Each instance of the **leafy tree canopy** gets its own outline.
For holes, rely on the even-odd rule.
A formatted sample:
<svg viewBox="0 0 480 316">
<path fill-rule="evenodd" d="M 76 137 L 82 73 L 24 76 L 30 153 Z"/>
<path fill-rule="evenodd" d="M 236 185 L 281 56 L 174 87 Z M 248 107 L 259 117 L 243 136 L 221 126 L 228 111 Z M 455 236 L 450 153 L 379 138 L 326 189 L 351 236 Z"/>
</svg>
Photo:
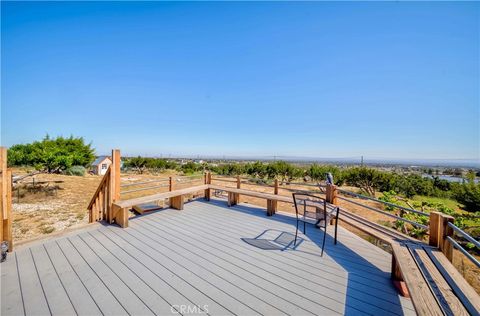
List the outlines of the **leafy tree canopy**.
<svg viewBox="0 0 480 316">
<path fill-rule="evenodd" d="M 73 166 L 80 166 L 87 167 L 91 165 L 95 158 L 94 151 L 90 144 L 86 144 L 83 138 L 71 136 L 67 138 L 63 137 L 51 138 L 47 135 L 42 140 L 27 144 L 21 144 L 15 145 L 8 149 L 8 163 L 12 166 L 33 166 L 38 170 L 50 173 L 60 173 Z"/>
</svg>

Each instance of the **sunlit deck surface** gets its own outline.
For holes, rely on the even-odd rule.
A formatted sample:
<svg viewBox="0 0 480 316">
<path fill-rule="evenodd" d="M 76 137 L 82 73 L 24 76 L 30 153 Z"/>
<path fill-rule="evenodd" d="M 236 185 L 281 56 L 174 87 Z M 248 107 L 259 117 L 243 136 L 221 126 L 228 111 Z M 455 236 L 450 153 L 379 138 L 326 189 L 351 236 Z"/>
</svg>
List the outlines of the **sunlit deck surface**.
<svg viewBox="0 0 480 316">
<path fill-rule="evenodd" d="M 129 228 L 124 229 L 114 226 L 97 225 L 60 237 L 18 248 L 1 266 L 2 295 L 1 300 L 1 315 L 73 315 L 110 315 L 185 314 L 200 313 L 214 315 L 234 314 L 239 315 L 308 315 L 362 314 L 387 315 L 415 314 L 411 301 L 398 295 L 390 281 L 391 256 L 385 252 L 343 228 L 339 227 L 338 245 L 333 245 L 333 226 L 329 227 L 324 257 L 320 257 L 322 231 L 309 225 L 306 236 L 299 234 L 301 242 L 292 248 L 295 226 L 294 218 L 280 214 L 268 218 L 264 209 L 245 204 L 229 208 L 220 200 L 205 201 L 197 200 L 186 204 L 183 211 L 167 209 L 131 219 Z"/>
</svg>

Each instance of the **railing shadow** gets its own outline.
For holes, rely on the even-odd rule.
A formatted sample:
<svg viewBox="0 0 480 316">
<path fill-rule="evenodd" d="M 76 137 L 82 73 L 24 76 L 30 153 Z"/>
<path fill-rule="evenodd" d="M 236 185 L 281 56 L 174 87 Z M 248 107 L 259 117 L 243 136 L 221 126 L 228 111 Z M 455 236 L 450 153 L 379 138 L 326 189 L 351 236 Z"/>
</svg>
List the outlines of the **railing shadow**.
<svg viewBox="0 0 480 316">
<path fill-rule="evenodd" d="M 345 297 L 345 310 L 338 312 L 348 315 L 357 315 L 363 313 L 378 314 L 380 309 L 386 314 L 392 314 L 403 315 L 404 313 L 399 296 L 390 280 L 390 273 L 383 271 L 366 259 L 359 253 L 351 249 L 343 242 L 340 234 L 336 245 L 334 245 L 334 238 L 328 234 L 333 233 L 333 229 L 327 230 L 324 258 L 320 255 L 324 230 L 314 228 L 314 223 L 308 225 L 306 237 L 300 230 L 296 246 L 292 245 L 295 234 L 295 217 L 279 214 L 267 217 L 266 212 L 256 206 L 249 206 L 242 204 L 228 208 L 233 212 L 237 212 L 263 218 L 286 224 L 292 227 L 291 231 L 271 229 L 267 228 L 263 231 L 259 231 L 258 235 L 240 238 L 245 242 L 253 246 L 264 250 L 285 252 L 290 251 L 312 256 L 319 261 L 331 259 L 345 271 L 347 276 L 347 283 Z M 372 296 L 370 302 L 364 303 L 358 303 L 365 300 L 365 293 L 359 294 L 365 288 L 359 287 L 358 283 L 351 280 L 361 275 L 374 275 L 386 280 L 381 285 L 385 291 L 382 298 Z M 226 208 L 224 200 L 213 200 L 207 201 L 197 200 L 197 202 L 211 204 Z M 312 243 L 318 247 L 318 253 L 305 247 L 299 247 L 305 243 Z M 366 310 L 370 304 L 372 310 Z"/>
</svg>

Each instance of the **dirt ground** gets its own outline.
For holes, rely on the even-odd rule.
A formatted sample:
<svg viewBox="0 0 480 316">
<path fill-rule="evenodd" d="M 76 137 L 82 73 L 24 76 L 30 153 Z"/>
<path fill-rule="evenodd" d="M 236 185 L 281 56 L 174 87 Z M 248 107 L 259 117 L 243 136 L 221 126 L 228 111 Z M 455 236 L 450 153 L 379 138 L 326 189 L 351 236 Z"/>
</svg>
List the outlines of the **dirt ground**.
<svg viewBox="0 0 480 316">
<path fill-rule="evenodd" d="M 86 208 L 100 181 L 102 176 L 89 175 L 83 176 L 74 176 L 39 174 L 32 177 L 27 177 L 14 186 L 13 195 L 13 237 L 15 242 L 32 239 L 84 225 L 88 222 L 88 213 Z M 174 188 L 178 189 L 203 184 L 203 176 L 199 175 L 189 178 L 183 177 L 173 172 L 158 174 L 135 174 L 121 173 L 121 198 L 126 199 L 168 191 L 169 187 L 168 177 L 172 176 L 174 180 Z M 480 269 L 477 268 L 460 253 L 456 250 L 454 264 L 472 286 L 480 293 Z M 363 208 L 347 202 L 340 200 L 339 205 L 372 221 L 386 225 L 394 225 L 392 218 Z M 322 195 L 318 188 L 296 184 L 283 184 L 279 186 L 279 194 L 290 196 L 293 190 L 307 190 Z M 241 188 L 269 193 L 273 193 L 273 186 L 255 184 L 246 180 L 242 180 Z M 236 178 L 214 177 L 213 183 L 236 188 Z M 266 207 L 266 201 L 258 198 L 242 196 L 241 202 Z M 296 213 L 293 205 L 286 203 L 278 203 L 278 211 Z M 382 205 L 373 201 L 362 200 L 363 204 L 382 209 Z M 26 174 L 25 170 L 14 170 L 14 176 Z M 373 243 L 378 243 L 370 237 L 363 235 L 363 237 Z M 164 200 L 157 203 L 162 206 L 166 205 Z M 354 192 L 356 188 L 345 188 Z M 134 190 L 148 188 L 147 190 L 136 191 Z M 136 186 L 135 183 L 143 183 Z M 198 196 L 203 196 L 200 192 Z"/>
</svg>

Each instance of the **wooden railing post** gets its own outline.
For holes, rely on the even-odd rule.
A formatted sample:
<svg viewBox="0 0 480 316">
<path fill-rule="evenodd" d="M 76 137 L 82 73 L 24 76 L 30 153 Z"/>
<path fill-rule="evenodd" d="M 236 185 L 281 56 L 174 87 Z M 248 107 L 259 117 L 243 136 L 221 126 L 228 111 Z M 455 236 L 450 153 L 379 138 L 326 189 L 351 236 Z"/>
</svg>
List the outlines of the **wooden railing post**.
<svg viewBox="0 0 480 316">
<path fill-rule="evenodd" d="M 326 202 L 330 203 L 331 204 L 337 205 L 337 195 L 338 193 L 336 185 L 331 184 L 327 184 L 326 191 Z M 333 225 L 335 220 L 333 217 L 332 217 L 330 221 L 330 224 Z"/>
<path fill-rule="evenodd" d="M 449 222 L 454 223 L 454 217 L 445 214 L 440 212 L 430 212 L 429 231 L 429 245 L 439 248 L 449 261 L 453 261 L 453 247 L 451 243 L 446 237 L 452 237 L 454 233 L 453 229 L 448 225 Z"/>
<path fill-rule="evenodd" d="M 0 147 L 0 168 L 1 172 L 0 191 L 0 209 L 0 220 L 1 218 L 0 227 L 0 242 L 4 241 L 8 241 L 8 250 L 10 253 L 13 249 L 12 228 L 12 214 L 11 210 L 12 206 L 12 171 L 9 169 L 7 169 L 7 147 Z"/>
<path fill-rule="evenodd" d="M 241 182 L 240 175 L 237 175 L 236 181 L 237 189 L 240 189 L 241 187 Z M 239 204 L 240 202 L 240 194 L 236 194 L 235 197 L 235 204 Z"/>
<path fill-rule="evenodd" d="M 440 237 L 441 235 L 440 249 L 448 259 L 451 263 L 453 259 L 453 246 L 450 241 L 447 240 L 447 236 L 452 237 L 453 237 L 454 232 L 452 228 L 448 225 L 449 222 L 453 223 L 454 222 L 454 218 L 453 217 L 448 215 L 442 214 L 440 221 Z"/>
<path fill-rule="evenodd" d="M 169 191 L 173 191 L 174 189 L 174 180 L 172 176 L 170 176 L 169 179 Z"/>
<path fill-rule="evenodd" d="M 331 184 L 327 184 L 326 191 L 326 201 L 329 203 L 337 205 L 337 188 L 335 185 Z"/>
<path fill-rule="evenodd" d="M 437 212 L 431 212 L 429 216 L 429 244 L 430 246 L 439 247 L 440 245 L 441 238 L 439 234 L 440 232 L 440 227 L 441 213 Z"/>
<path fill-rule="evenodd" d="M 209 188 L 207 189 L 205 189 L 205 194 L 204 192 L 205 198 L 208 202 L 209 201 L 211 197 L 211 189 Z M 211 177 L 211 173 L 209 172 L 207 172 L 206 177 L 206 184 L 211 184 L 212 179 Z"/>
<path fill-rule="evenodd" d="M 110 167 L 110 179 L 109 188 L 110 186 L 109 195 L 109 203 L 107 220 L 110 224 L 114 220 L 115 214 L 113 213 L 120 212 L 128 212 L 125 210 L 113 210 L 112 204 L 120 199 L 120 150 L 116 149 L 112 151 L 112 164 Z M 123 214 L 121 218 L 126 218 Z"/>
<path fill-rule="evenodd" d="M 276 213 L 277 209 L 277 202 L 278 201 L 274 200 L 267 199 L 267 216 L 272 216 Z M 278 195 L 279 186 L 278 179 L 275 178 L 274 183 L 274 194 L 277 195 Z"/>
</svg>

